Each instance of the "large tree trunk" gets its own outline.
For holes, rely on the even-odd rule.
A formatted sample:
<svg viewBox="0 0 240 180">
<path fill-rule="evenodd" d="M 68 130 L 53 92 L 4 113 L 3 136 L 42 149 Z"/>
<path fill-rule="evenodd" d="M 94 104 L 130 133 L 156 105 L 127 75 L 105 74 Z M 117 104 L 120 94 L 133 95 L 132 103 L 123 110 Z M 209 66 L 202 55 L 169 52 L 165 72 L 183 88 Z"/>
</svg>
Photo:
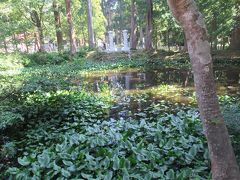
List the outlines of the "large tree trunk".
<svg viewBox="0 0 240 180">
<path fill-rule="evenodd" d="M 88 2 L 88 6 L 87 10 L 88 14 L 88 38 L 89 48 L 94 48 L 94 35 L 93 28 L 92 13 L 92 4 L 91 0 L 87 0 Z"/>
<path fill-rule="evenodd" d="M 197 6 L 193 0 L 168 0 L 169 5 L 175 17 L 180 23 L 184 30 L 186 37 L 194 76 L 194 80 L 200 114 L 202 120 L 210 154 L 213 180 L 240 180 L 240 174 L 239 170 L 230 140 L 227 129 L 220 111 L 216 90 L 212 65 L 212 59 L 210 51 L 210 45 L 208 41 L 207 32 L 203 18 L 198 9 Z"/>
<path fill-rule="evenodd" d="M 136 15 L 136 2 L 135 0 L 131 0 L 131 28 L 130 43 L 130 48 L 132 49 L 136 49 L 137 43 L 137 24 L 136 19 L 137 21 L 136 17 L 137 13 Z"/>
<path fill-rule="evenodd" d="M 76 52 L 76 42 L 74 29 L 73 24 L 71 10 L 71 0 L 65 0 L 66 6 L 67 21 L 68 23 L 69 36 L 70 42 L 70 51 L 71 55 L 74 55 Z"/>
<path fill-rule="evenodd" d="M 56 34 L 57 40 L 58 52 L 61 52 L 63 49 L 63 36 L 61 28 L 61 19 L 59 11 L 59 7 L 56 0 L 53 0 L 53 5 L 52 3 L 54 14 L 55 24 Z"/>
<path fill-rule="evenodd" d="M 145 48 L 146 50 L 150 50 L 153 49 L 152 44 L 152 39 L 153 23 L 153 5 L 152 0 L 146 0 L 147 6 L 147 12 L 146 27 L 146 35 Z"/>
</svg>

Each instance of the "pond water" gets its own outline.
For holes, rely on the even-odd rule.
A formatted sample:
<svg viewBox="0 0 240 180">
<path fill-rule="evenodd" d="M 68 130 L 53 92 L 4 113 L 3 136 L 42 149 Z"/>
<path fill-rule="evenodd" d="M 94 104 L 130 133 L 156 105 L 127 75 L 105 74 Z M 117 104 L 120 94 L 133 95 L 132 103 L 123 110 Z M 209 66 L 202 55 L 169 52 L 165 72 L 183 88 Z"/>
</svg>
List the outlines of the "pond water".
<svg viewBox="0 0 240 180">
<path fill-rule="evenodd" d="M 193 75 L 190 70 L 182 69 L 164 68 L 166 69 L 162 69 L 151 71 L 137 71 L 137 70 L 125 72 L 108 73 L 102 76 L 94 75 L 85 78 L 85 86 L 95 92 L 100 92 L 107 88 L 111 93 L 111 94 L 117 96 L 116 101 L 110 112 L 110 116 L 115 117 L 122 117 L 131 116 L 138 113 L 144 108 L 151 105 L 151 104 L 158 103 L 163 100 L 167 100 L 167 102 L 172 103 L 188 104 L 192 97 L 194 93 Z M 214 72 L 217 84 L 218 95 L 228 94 L 235 95 L 240 94 L 240 68 L 215 68 Z"/>
<path fill-rule="evenodd" d="M 97 76 L 91 75 L 90 77 L 86 77 L 85 81 L 89 83 L 86 84 L 94 90 L 92 91 L 99 92 L 103 85 L 107 86 L 111 89 L 120 88 L 124 90 L 144 89 L 156 86 L 163 84 L 174 85 L 178 85 L 184 87 L 193 87 L 193 76 L 191 70 L 177 69 L 173 69 L 170 68 L 166 69 L 162 69 L 151 71 L 139 71 L 119 72 L 106 74 L 102 76 Z M 222 88 L 226 88 L 227 92 L 232 93 L 230 92 L 239 93 L 240 91 L 240 68 L 234 68 L 222 69 L 218 68 L 214 70 L 217 86 Z"/>
</svg>

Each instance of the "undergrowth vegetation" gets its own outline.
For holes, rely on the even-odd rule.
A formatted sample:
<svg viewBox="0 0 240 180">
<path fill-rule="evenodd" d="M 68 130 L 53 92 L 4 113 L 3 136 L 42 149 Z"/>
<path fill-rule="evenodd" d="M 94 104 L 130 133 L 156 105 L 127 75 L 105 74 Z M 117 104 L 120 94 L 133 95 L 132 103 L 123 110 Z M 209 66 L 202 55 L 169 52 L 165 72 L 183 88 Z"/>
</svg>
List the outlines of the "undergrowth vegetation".
<svg viewBox="0 0 240 180">
<path fill-rule="evenodd" d="M 0 97 L 1 101 L 0 108 L 0 169 L 0 179 L 118 179 L 210 179 L 210 166 L 206 142 L 195 103 L 184 104 L 171 99 L 149 99 L 151 93 L 164 95 L 170 94 L 187 96 L 195 102 L 195 94 L 186 88 L 180 92 L 178 86 L 170 85 L 164 85 L 144 91 L 127 95 L 123 93 L 124 90 L 111 87 L 108 82 L 98 85 L 100 90 L 96 92 L 89 86 L 90 82 L 85 78 L 90 74 L 105 74 L 110 71 L 131 71 L 132 69 L 144 71 L 163 68 L 189 69 L 189 62 L 185 60 L 156 60 L 134 59 L 121 59 L 105 61 L 85 60 L 86 52 L 80 52 L 78 56 L 73 58 L 64 54 L 58 55 L 54 54 L 10 55 L 1 55 L 0 68 Z M 224 95 L 219 97 L 226 121 L 232 135 L 235 151 L 240 153 L 239 134 L 239 98 L 228 95 Z M 113 116 L 114 104 L 121 105 L 120 101 L 124 101 L 124 110 L 128 116 Z M 138 107 L 133 110 L 129 108 L 131 101 L 135 101 Z"/>
</svg>

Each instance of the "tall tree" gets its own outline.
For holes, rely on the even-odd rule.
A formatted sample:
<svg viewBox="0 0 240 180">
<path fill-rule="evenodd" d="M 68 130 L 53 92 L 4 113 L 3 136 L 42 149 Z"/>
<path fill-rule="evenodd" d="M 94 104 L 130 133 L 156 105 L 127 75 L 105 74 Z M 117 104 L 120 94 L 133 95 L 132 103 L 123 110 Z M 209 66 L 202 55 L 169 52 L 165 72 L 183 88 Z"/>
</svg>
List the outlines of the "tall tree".
<svg viewBox="0 0 240 180">
<path fill-rule="evenodd" d="M 75 33 L 72 19 L 71 8 L 71 0 L 65 0 L 66 6 L 66 11 L 68 26 L 69 35 L 70 43 L 70 51 L 71 55 L 74 55 L 76 52 L 76 44 Z"/>
<path fill-rule="evenodd" d="M 55 25 L 56 32 L 57 42 L 58 50 L 60 53 L 63 49 L 63 36 L 61 26 L 61 19 L 59 9 L 59 5 L 56 0 L 53 0 L 53 5 L 52 3 L 54 15 Z"/>
<path fill-rule="evenodd" d="M 29 23 L 22 23 L 22 21 L 26 20 L 31 23 L 34 27 L 36 32 L 36 38 L 38 42 L 39 46 L 38 51 L 42 52 L 45 51 L 44 42 L 44 24 L 43 26 L 44 19 L 44 15 L 47 10 L 47 5 L 46 7 L 47 1 L 45 0 L 37 0 L 33 1 L 25 0 L 20 1 L 16 0 L 11 0 L 11 6 L 14 10 L 17 16 L 13 17 L 12 15 L 11 17 L 16 19 L 17 20 L 18 28 L 18 33 L 22 33 L 28 29 L 29 31 Z M 19 24 L 22 24 L 20 27 Z M 26 27 L 22 27 L 25 26 L 26 24 Z"/>
<path fill-rule="evenodd" d="M 146 34 L 145 49 L 149 50 L 153 49 L 152 45 L 152 41 L 153 25 L 153 4 L 152 0 L 146 0 L 147 6 L 147 10 L 146 25 Z"/>
<path fill-rule="evenodd" d="M 168 0 L 170 8 L 174 16 L 183 28 L 186 36 L 188 47 L 188 51 L 190 56 L 194 77 L 194 81 L 197 95 L 197 99 L 201 118 L 204 126 L 205 134 L 207 138 L 208 146 L 210 154 L 213 180 L 236 180 L 240 179 L 240 174 L 228 133 L 223 117 L 220 111 L 213 74 L 212 61 L 210 50 L 210 46 L 207 35 L 207 32 L 203 18 L 196 5 L 194 0 Z"/>
<path fill-rule="evenodd" d="M 87 7 L 88 17 L 88 38 L 89 48 L 94 48 L 94 35 L 93 28 L 92 13 L 92 1 L 90 0 L 87 1 L 88 5 Z"/>
<path fill-rule="evenodd" d="M 132 49 L 136 49 L 137 43 L 137 19 L 136 15 L 137 17 L 136 6 L 136 2 L 135 0 L 131 0 L 131 27 L 130 42 L 130 48 Z"/>
</svg>

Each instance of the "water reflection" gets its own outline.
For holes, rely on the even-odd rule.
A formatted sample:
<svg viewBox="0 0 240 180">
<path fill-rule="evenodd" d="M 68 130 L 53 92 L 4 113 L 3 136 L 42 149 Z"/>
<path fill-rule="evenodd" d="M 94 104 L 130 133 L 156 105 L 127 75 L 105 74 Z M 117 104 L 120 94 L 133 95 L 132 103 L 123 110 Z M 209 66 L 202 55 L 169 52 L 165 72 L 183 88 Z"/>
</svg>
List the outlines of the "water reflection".
<svg viewBox="0 0 240 180">
<path fill-rule="evenodd" d="M 164 99 L 168 102 L 189 103 L 189 99 L 193 96 L 194 91 L 193 84 L 193 75 L 190 70 L 182 69 L 167 68 L 158 70 L 143 72 L 122 72 L 107 74 L 103 76 L 92 76 L 85 79 L 85 86 L 94 91 L 95 92 L 101 92 L 105 88 L 109 89 L 111 94 L 116 97 L 116 102 L 112 108 L 110 112 L 110 117 L 118 118 L 123 117 L 129 117 L 134 116 L 140 112 L 145 108 L 150 106 L 153 104 L 159 104 L 160 101 Z M 240 68 L 232 69 L 226 69 L 215 68 L 214 72 L 217 84 L 218 93 L 223 94 L 239 94 L 240 90 Z M 135 98 L 125 93 L 130 91 L 135 93 Z M 158 89 L 160 87 L 165 88 L 164 90 Z M 149 88 L 151 93 L 148 92 Z M 137 95 L 140 98 L 136 98 Z M 167 110 L 171 112 L 171 109 Z"/>
<path fill-rule="evenodd" d="M 107 85 L 110 89 L 114 89 L 119 88 L 123 90 L 127 90 L 144 89 L 156 86 L 163 84 L 174 85 L 178 85 L 184 87 L 193 87 L 193 77 L 192 72 L 188 70 L 178 69 L 173 69 L 167 68 L 169 69 L 161 69 L 152 71 L 142 72 L 129 72 L 109 74 L 100 77 L 96 77 L 92 76 L 85 79 L 86 86 L 96 92 L 100 92 L 103 85 Z M 217 83 L 217 85 L 226 88 L 224 89 L 230 90 L 229 92 L 230 94 L 234 88 L 234 93 L 239 93 L 240 75 L 240 69 L 219 69 L 215 68 L 214 71 Z"/>
</svg>

